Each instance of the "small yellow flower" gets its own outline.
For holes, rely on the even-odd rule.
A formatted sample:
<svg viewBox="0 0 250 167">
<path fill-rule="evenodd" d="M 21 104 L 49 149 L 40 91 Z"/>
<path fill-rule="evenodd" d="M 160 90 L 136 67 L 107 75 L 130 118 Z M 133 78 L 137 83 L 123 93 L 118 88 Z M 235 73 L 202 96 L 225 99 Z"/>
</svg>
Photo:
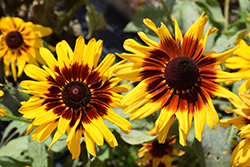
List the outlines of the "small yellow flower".
<svg viewBox="0 0 250 167">
<path fill-rule="evenodd" d="M 0 20 L 0 32 L 2 33 L 0 37 L 0 58 L 3 58 L 5 75 L 8 76 L 10 75 L 10 65 L 14 80 L 17 80 L 17 77 L 20 77 L 22 73 L 25 66 L 26 62 L 33 64 L 38 65 L 37 61 L 42 64 L 45 63 L 38 52 L 38 48 L 43 46 L 43 42 L 42 37 L 50 35 L 52 33 L 52 29 L 41 25 L 34 24 L 30 22 L 24 22 L 21 18 L 13 17 L 2 17 Z M 18 73 L 16 70 L 16 62 L 18 67 Z"/>
</svg>

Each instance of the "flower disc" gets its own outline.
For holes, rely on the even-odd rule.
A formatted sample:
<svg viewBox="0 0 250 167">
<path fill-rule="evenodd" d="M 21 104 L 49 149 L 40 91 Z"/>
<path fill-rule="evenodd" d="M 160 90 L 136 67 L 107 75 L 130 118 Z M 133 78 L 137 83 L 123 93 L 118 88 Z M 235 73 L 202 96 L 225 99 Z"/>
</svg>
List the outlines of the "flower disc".
<svg viewBox="0 0 250 167">
<path fill-rule="evenodd" d="M 91 93 L 87 85 L 81 82 L 77 81 L 73 81 L 73 82 L 68 83 L 64 88 L 62 92 L 62 96 L 63 100 L 67 106 L 74 108 L 79 108 L 86 105 L 89 101 L 91 97 Z"/>
<path fill-rule="evenodd" d="M 23 43 L 23 38 L 21 34 L 17 31 L 12 31 L 8 33 L 5 38 L 6 44 L 7 44 L 9 48 L 14 49 L 16 49 L 20 47 Z"/>
<path fill-rule="evenodd" d="M 165 78 L 168 84 L 172 87 L 178 90 L 185 90 L 191 87 L 196 83 L 199 76 L 199 68 L 195 61 L 190 57 L 188 56 L 177 56 L 170 60 L 166 67 L 165 72 Z"/>
</svg>

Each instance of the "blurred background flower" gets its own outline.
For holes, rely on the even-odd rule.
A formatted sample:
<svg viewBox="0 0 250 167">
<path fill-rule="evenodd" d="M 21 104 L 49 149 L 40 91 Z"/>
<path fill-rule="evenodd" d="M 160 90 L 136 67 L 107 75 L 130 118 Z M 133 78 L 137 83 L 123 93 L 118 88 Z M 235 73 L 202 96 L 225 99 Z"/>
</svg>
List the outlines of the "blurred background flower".
<svg viewBox="0 0 250 167">
<path fill-rule="evenodd" d="M 233 118 L 225 119 L 220 120 L 220 124 L 224 127 L 229 128 L 229 125 L 233 124 L 235 129 L 239 130 L 239 132 L 237 135 L 244 139 L 240 141 L 234 149 L 232 153 L 231 157 L 229 161 L 232 166 L 238 166 L 240 167 L 249 166 L 250 162 L 250 112 L 250 94 L 240 94 L 242 101 L 237 103 L 236 102 L 232 102 L 236 108 L 237 109 L 227 109 L 226 112 L 229 113 L 235 113 L 238 115 L 237 116 Z"/>
<path fill-rule="evenodd" d="M 139 157 L 143 157 L 146 162 L 144 163 L 143 164 L 148 167 L 173 167 L 176 165 L 172 165 L 172 161 L 173 162 L 176 160 L 174 156 L 172 155 L 181 156 L 185 153 L 183 151 L 179 151 L 172 145 L 175 144 L 176 140 L 174 136 L 170 136 L 172 137 L 167 138 L 165 143 L 159 143 L 158 140 L 157 140 L 147 143 L 141 144 L 144 146 L 139 149 L 138 154 Z"/>
<path fill-rule="evenodd" d="M 26 63 L 34 64 L 38 66 L 38 61 L 41 65 L 45 63 L 38 52 L 38 48 L 43 46 L 43 42 L 42 37 L 52 34 L 52 29 L 48 27 L 44 27 L 41 25 L 37 25 L 30 22 L 25 22 L 21 19 L 16 17 L 2 17 L 0 21 L 0 32 L 2 33 L 0 37 L 0 58 L 3 58 L 5 75 L 8 77 L 10 74 L 10 66 L 11 68 L 11 72 L 15 82 L 19 76 L 20 77 L 26 64 Z M 16 62 L 18 67 L 18 71 L 16 71 Z"/>
</svg>

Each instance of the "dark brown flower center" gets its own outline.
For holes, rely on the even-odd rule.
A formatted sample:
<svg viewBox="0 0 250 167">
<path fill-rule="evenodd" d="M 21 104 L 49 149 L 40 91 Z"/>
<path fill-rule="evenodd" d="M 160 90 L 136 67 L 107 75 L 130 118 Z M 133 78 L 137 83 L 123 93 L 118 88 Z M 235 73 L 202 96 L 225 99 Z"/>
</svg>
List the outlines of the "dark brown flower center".
<svg viewBox="0 0 250 167">
<path fill-rule="evenodd" d="M 87 85 L 79 81 L 73 81 L 69 83 L 64 87 L 64 88 L 62 92 L 62 96 L 64 103 L 68 106 L 72 108 L 79 108 L 84 106 L 88 103 L 91 98 L 91 94 L 90 90 Z"/>
<path fill-rule="evenodd" d="M 8 47 L 12 49 L 16 49 L 22 45 L 23 43 L 23 39 L 21 34 L 17 31 L 12 31 L 8 33 L 5 38 L 6 43 Z"/>
<path fill-rule="evenodd" d="M 197 64 L 191 57 L 187 56 L 178 56 L 169 61 L 169 62 L 166 67 L 165 72 L 165 78 L 168 84 L 175 89 L 180 90 L 185 90 L 191 87 L 197 82 L 199 75 L 199 68 Z"/>
<path fill-rule="evenodd" d="M 151 153 L 153 157 L 157 157 L 159 158 L 163 157 L 163 156 L 168 154 L 168 152 L 172 152 L 173 148 L 173 146 L 168 144 L 167 140 L 166 142 L 162 144 L 158 142 L 158 140 L 154 141 L 153 140 L 152 146 L 152 150 L 150 150 L 150 154 Z"/>
</svg>

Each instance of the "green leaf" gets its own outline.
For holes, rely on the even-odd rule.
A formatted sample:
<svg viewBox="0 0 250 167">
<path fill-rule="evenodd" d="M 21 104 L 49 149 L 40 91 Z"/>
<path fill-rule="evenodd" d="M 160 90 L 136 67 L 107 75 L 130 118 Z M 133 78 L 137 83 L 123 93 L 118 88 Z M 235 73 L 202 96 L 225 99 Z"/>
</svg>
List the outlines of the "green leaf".
<svg viewBox="0 0 250 167">
<path fill-rule="evenodd" d="M 20 91 L 16 91 L 16 96 L 19 101 L 27 101 L 31 96 L 28 94 Z M 21 84 L 17 83 L 17 89 L 24 90 L 20 85 Z"/>
<path fill-rule="evenodd" d="M 239 4 L 241 9 L 241 11 L 246 11 L 244 10 L 250 9 L 250 1 L 248 0 L 239 0 Z"/>
<path fill-rule="evenodd" d="M 121 133 L 121 138 L 126 142 L 132 145 L 142 144 L 143 143 L 152 141 L 156 139 L 157 137 L 158 136 L 153 136 L 141 131 L 142 130 L 134 130 L 132 129 L 129 134 L 127 134 Z"/>
<path fill-rule="evenodd" d="M 231 48 L 235 45 L 236 39 L 243 38 L 248 34 L 250 30 L 244 29 L 245 30 L 241 30 L 234 34 L 233 36 L 229 37 L 228 37 L 224 34 L 220 35 L 216 41 L 213 48 L 211 49 L 219 53 L 223 52 L 230 49 Z"/>
<path fill-rule="evenodd" d="M 87 10 L 86 16 L 85 18 L 87 22 L 89 27 L 89 31 L 87 36 L 85 37 L 88 39 L 90 39 L 94 34 L 97 30 L 102 30 L 106 29 L 106 22 L 104 17 L 103 14 L 95 10 L 95 7 L 93 5 L 87 4 L 86 8 Z"/>
<path fill-rule="evenodd" d="M 3 143 L 4 139 L 5 141 L 7 137 L 11 138 L 11 136 L 14 136 L 17 134 L 21 135 L 25 133 L 26 130 L 29 125 L 28 123 L 17 121 L 12 121 L 6 128 L 3 135 L 1 143 Z M 13 130 L 15 129 L 16 130 L 12 132 L 12 134 L 9 133 Z M 9 134 L 10 136 L 8 136 Z"/>
<path fill-rule="evenodd" d="M 209 12 L 210 18 L 214 20 L 215 22 L 220 23 L 224 23 L 225 19 L 222 12 L 219 2 L 216 0 L 205 0 L 207 1 L 202 0 L 199 0 L 195 1 L 197 5 L 198 5 L 203 8 L 207 11 Z"/>
<path fill-rule="evenodd" d="M 10 87 L 10 89 L 7 89 L 2 97 L 2 99 L 1 103 L 9 109 L 15 116 L 20 115 L 20 113 L 18 112 L 18 108 L 19 109 L 21 105 L 19 100 L 17 99 L 15 95 L 16 91 L 12 90 L 15 89 Z"/>
<path fill-rule="evenodd" d="M 30 164 L 30 162 L 23 162 L 15 159 L 9 156 L 0 156 L 0 167 L 20 167 L 29 166 Z"/>
<path fill-rule="evenodd" d="M 28 144 L 28 152 L 30 156 L 31 159 L 32 157 L 32 166 L 37 166 L 48 167 L 48 154 L 46 150 L 45 145 L 43 142 L 39 143 L 35 140 L 36 141 L 32 141 L 30 140 Z"/>
<path fill-rule="evenodd" d="M 14 115 L 12 113 L 5 105 L 1 104 L 0 103 L 0 107 L 4 108 L 7 112 L 7 115 L 12 116 Z M 9 121 L 13 120 L 4 116 L 2 117 L 0 117 L 0 120 L 3 121 Z"/>
<path fill-rule="evenodd" d="M 210 167 L 210 166 L 215 167 L 219 167 L 223 166 L 224 167 L 228 167 L 230 166 L 229 161 L 229 159 L 231 155 L 231 142 L 235 134 L 235 129 L 234 131 L 233 127 L 229 128 L 224 128 L 220 126 L 220 123 L 216 129 L 212 131 L 210 127 L 206 125 L 203 134 L 201 143 L 196 140 L 194 141 L 193 145 L 194 151 L 195 151 L 200 163 L 201 167 L 205 166 Z"/>
<path fill-rule="evenodd" d="M 150 31 L 149 28 L 144 25 L 143 20 L 144 18 L 148 18 L 152 20 L 157 26 L 157 27 L 160 26 L 160 22 L 162 22 L 166 21 L 166 19 L 164 11 L 162 5 L 161 5 L 158 7 L 153 6 L 153 5 L 148 4 L 141 8 L 141 9 L 134 17 L 126 26 L 124 29 L 124 32 L 135 32 L 142 31 L 146 33 L 147 33 Z M 151 32 L 152 35 L 156 35 L 155 34 Z"/>
<path fill-rule="evenodd" d="M 166 4 L 169 12 L 171 13 L 173 8 L 176 1 L 177 0 L 166 0 Z"/>
<path fill-rule="evenodd" d="M 27 158 L 25 154 L 28 150 L 28 136 L 22 136 L 11 140 L 7 145 L 1 147 L 0 150 L 0 157 L 4 156 L 11 157 L 16 160 L 18 161 L 25 162 L 30 162 Z M 1 161 L 0 163 L 1 165 Z"/>
<path fill-rule="evenodd" d="M 60 139 L 56 141 L 51 148 L 50 151 L 52 151 L 56 153 L 59 153 L 65 151 L 67 147 L 67 141 L 66 143 L 67 136 L 68 135 L 64 134 L 59 138 Z M 44 142 L 44 144 L 48 147 L 50 146 L 52 141 L 52 137 L 50 135 Z"/>
<path fill-rule="evenodd" d="M 185 33 L 201 15 L 202 11 L 200 7 L 193 1 L 177 1 L 175 5 L 175 7 L 172 13 L 172 17 L 174 17 L 177 19 L 179 27 L 180 27 Z"/>
</svg>

